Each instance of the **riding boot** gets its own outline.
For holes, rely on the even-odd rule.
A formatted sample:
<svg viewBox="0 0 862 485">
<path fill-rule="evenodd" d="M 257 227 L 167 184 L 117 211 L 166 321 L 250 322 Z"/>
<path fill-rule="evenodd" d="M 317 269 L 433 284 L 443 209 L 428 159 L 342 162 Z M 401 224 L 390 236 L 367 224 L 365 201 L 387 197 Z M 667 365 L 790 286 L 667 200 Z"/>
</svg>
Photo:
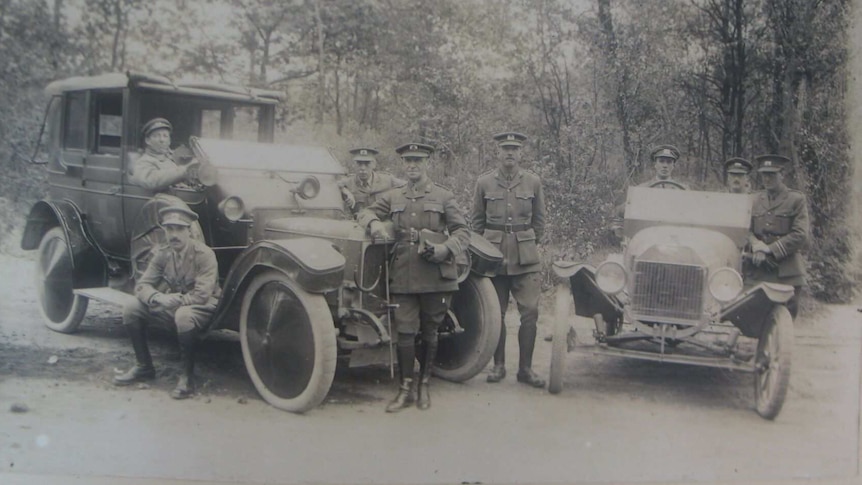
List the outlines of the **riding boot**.
<svg viewBox="0 0 862 485">
<path fill-rule="evenodd" d="M 418 386 L 418 392 L 417 407 L 420 409 L 428 409 L 431 405 L 429 389 L 429 383 L 438 346 L 437 340 L 432 342 L 424 342 L 422 354 L 420 356 L 420 378 Z"/>
<path fill-rule="evenodd" d="M 185 399 L 191 397 L 195 391 L 194 375 L 195 355 L 197 344 L 197 332 L 185 332 L 178 335 L 180 345 L 182 365 L 182 372 L 180 375 L 176 386 L 170 394 L 173 399 Z"/>
<path fill-rule="evenodd" d="M 531 366 L 537 331 L 536 325 L 521 325 L 519 332 L 519 368 L 517 376 L 517 381 L 537 388 L 544 387 L 545 381 L 532 371 Z"/>
<path fill-rule="evenodd" d="M 494 356 L 494 364 L 487 377 L 487 382 L 494 383 L 499 382 L 506 376 L 505 363 L 506 328 L 505 323 L 503 323 L 501 329 L 500 337 L 498 343 Z"/>
<path fill-rule="evenodd" d="M 399 391 L 395 398 L 387 405 L 386 412 L 397 412 L 411 405 L 415 400 L 415 391 L 413 387 L 415 352 L 415 346 L 412 344 L 404 346 L 400 345 L 397 348 L 397 357 L 399 368 L 400 384 Z"/>
<path fill-rule="evenodd" d="M 155 378 L 155 370 L 153 366 L 152 359 L 148 348 L 146 332 L 146 327 L 141 324 L 127 325 L 127 330 L 129 334 L 135 354 L 136 360 L 136 365 L 124 373 L 113 377 L 113 385 L 123 386 L 132 384 L 141 381 Z"/>
</svg>

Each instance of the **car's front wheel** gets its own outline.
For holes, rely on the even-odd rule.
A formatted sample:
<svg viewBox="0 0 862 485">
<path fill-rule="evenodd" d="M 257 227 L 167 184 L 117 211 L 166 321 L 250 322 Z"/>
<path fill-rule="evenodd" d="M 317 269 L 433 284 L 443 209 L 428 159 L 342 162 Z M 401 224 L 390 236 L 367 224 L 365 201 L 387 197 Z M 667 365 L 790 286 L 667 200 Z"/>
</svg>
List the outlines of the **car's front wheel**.
<svg viewBox="0 0 862 485">
<path fill-rule="evenodd" d="M 321 403 L 329 391 L 335 374 L 337 353 L 335 329 L 329 309 L 323 296 L 307 292 L 288 276 L 278 271 L 267 271 L 253 278 L 243 297 L 240 321 L 240 336 L 243 356 L 247 371 L 260 395 L 273 407 L 292 412 L 305 412 Z"/>
<path fill-rule="evenodd" d="M 775 305 L 770 313 L 764 326 L 758 343 L 755 361 L 755 392 L 756 410 L 761 417 L 771 420 L 777 416 L 781 409 L 788 392 L 791 367 L 791 359 L 794 336 L 793 320 L 785 305 Z"/>
<path fill-rule="evenodd" d="M 555 307 L 553 327 L 552 347 L 548 389 L 550 393 L 556 394 L 562 391 L 568 349 L 568 334 L 571 327 L 571 318 L 575 315 L 573 298 L 568 284 L 561 284 L 556 287 L 555 294 Z"/>
<path fill-rule="evenodd" d="M 72 333 L 77 330 L 85 315 L 88 304 L 88 298 L 74 294 L 73 263 L 65 233 L 62 227 L 54 227 L 45 233 L 38 248 L 38 257 L 36 269 L 36 284 L 38 292 L 39 308 L 46 326 L 52 330 L 63 333 Z"/>
<path fill-rule="evenodd" d="M 454 294 L 451 306 L 451 316 L 443 323 L 433 374 L 443 379 L 458 382 L 469 380 L 483 370 L 492 358 L 500 337 L 501 329 L 499 299 L 489 278 L 472 274 L 461 283 L 458 292 Z"/>
</svg>

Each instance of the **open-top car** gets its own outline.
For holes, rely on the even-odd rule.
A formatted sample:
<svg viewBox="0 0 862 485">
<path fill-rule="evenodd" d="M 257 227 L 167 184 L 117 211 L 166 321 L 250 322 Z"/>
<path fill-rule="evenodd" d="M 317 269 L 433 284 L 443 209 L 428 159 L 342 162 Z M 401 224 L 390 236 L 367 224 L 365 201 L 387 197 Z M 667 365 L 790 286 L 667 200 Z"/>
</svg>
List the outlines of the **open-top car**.
<svg viewBox="0 0 862 485">
<path fill-rule="evenodd" d="M 192 232 L 213 249 L 218 260 L 222 295 L 208 330 L 237 331 L 248 372 L 258 391 L 272 406 L 301 413 L 321 403 L 330 388 L 339 357 L 352 366 L 391 362 L 387 259 L 394 240 L 374 241 L 344 211 L 338 180 L 345 170 L 329 151 L 319 147 L 273 144 L 275 111 L 281 95 L 277 92 L 211 84 L 180 84 L 158 76 L 130 73 L 66 79 L 48 85 L 51 100 L 46 114 L 49 194 L 31 209 L 21 247 L 38 250 L 37 275 L 40 307 L 48 328 L 69 334 L 79 328 L 90 298 L 120 304 L 130 297 L 135 275 L 145 269 L 153 245 L 165 240 L 157 218 L 159 208 L 182 202 L 199 215 L 199 225 Z M 434 372 L 442 378 L 463 382 L 479 373 L 491 358 L 500 333 L 500 307 L 490 279 L 503 256 L 488 242 L 474 235 L 470 253 L 462 262 L 460 290 L 454 297 L 449 314 L 440 329 L 440 344 Z M 175 151 L 201 163 L 194 179 L 159 193 L 137 185 L 132 174 L 142 143 L 141 126 L 156 116 L 169 119 L 173 126 L 173 139 L 184 145 Z"/>
<path fill-rule="evenodd" d="M 623 228 L 623 253 L 612 254 L 598 267 L 570 262 L 555 262 L 554 271 L 563 280 L 557 291 L 549 391 L 557 394 L 563 387 L 566 352 L 574 349 L 576 340 L 572 325 L 574 315 L 593 319 L 595 344 L 588 348 L 598 354 L 665 362 L 708 366 L 754 373 L 756 410 L 764 418 L 773 419 L 780 411 L 788 390 L 793 340 L 793 321 L 785 305 L 793 293 L 793 288 L 786 285 L 743 281 L 741 271 L 751 218 L 751 201 L 748 195 L 632 187 L 628 189 Z"/>
</svg>

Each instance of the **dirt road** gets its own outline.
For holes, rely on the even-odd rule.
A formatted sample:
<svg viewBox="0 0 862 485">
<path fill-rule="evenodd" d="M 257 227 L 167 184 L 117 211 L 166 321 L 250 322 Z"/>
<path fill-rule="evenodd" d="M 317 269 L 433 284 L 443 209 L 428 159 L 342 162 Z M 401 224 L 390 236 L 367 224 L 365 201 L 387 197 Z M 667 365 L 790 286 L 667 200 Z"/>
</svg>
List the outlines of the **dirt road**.
<svg viewBox="0 0 862 485">
<path fill-rule="evenodd" d="M 168 397 L 178 366 L 166 335 L 155 335 L 153 348 L 160 378 L 146 388 L 119 389 L 109 384 L 115 368 L 124 369 L 132 359 L 117 309 L 93 303 L 79 334 L 54 334 L 41 324 L 31 280 L 32 261 L 0 255 L 0 438 L 0 466 L 10 479 L 31 474 L 171 478 L 268 483 L 450 482 L 454 483 L 694 481 L 848 477 L 857 474 L 858 459 L 861 315 L 854 306 L 828 306 L 817 317 L 798 321 L 791 387 L 784 409 L 774 422 L 763 421 L 753 410 L 752 376 L 724 371 L 599 357 L 584 353 L 570 353 L 564 392 L 556 396 L 518 384 L 511 378 L 492 386 L 480 376 L 462 385 L 434 380 L 432 392 L 433 407 L 425 412 L 411 409 L 392 416 L 382 411 L 395 389 L 386 368 L 341 370 L 325 404 L 302 416 L 277 411 L 258 398 L 243 368 L 238 343 L 208 342 L 201 358 L 202 391 L 192 400 L 176 403 Z M 551 343 L 538 341 L 534 368 L 547 377 Z M 590 341 L 591 321 L 577 321 L 580 340 Z M 547 310 L 540 321 L 540 335 L 548 332 L 550 316 Z M 517 344 L 510 338 L 509 360 L 516 361 Z M 27 412 L 10 412 L 13 402 L 26 406 Z M 517 321 L 509 319 L 510 335 L 516 333 Z"/>
</svg>

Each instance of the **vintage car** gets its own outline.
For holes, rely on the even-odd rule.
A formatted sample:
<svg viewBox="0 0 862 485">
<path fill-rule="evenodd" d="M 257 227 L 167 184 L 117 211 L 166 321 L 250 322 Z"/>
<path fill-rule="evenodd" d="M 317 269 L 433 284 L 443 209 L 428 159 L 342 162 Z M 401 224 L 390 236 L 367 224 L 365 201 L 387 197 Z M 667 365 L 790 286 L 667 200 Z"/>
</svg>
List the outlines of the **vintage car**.
<svg viewBox="0 0 862 485">
<path fill-rule="evenodd" d="M 346 172 L 326 148 L 273 144 L 275 108 L 281 96 L 277 92 L 210 84 L 179 84 L 158 76 L 129 73 L 64 79 L 46 87 L 51 100 L 46 114 L 49 194 L 30 211 L 21 247 L 38 250 L 37 272 L 39 304 L 47 327 L 67 334 L 79 328 L 90 298 L 120 304 L 129 298 L 135 274 L 145 268 L 153 246 L 165 240 L 157 219 L 158 208 L 182 201 L 200 216 L 192 236 L 203 239 L 216 253 L 223 295 L 208 329 L 211 334 L 230 332 L 240 340 L 247 371 L 259 393 L 274 407 L 301 413 L 319 404 L 329 391 L 339 359 L 351 366 L 391 363 L 391 333 L 387 262 L 393 240 L 375 241 L 344 211 L 338 180 Z M 492 356 L 500 333 L 500 307 L 490 280 L 503 256 L 479 236 L 474 236 L 469 257 L 461 261 L 461 284 L 442 328 L 435 372 L 441 378 L 462 382 L 480 373 Z M 155 117 L 165 117 L 173 123 L 173 140 L 184 145 L 176 151 L 202 162 L 196 179 L 159 194 L 134 184 L 129 175 L 142 144 L 141 125 Z"/>
<path fill-rule="evenodd" d="M 741 273 L 751 216 L 749 195 L 632 187 L 628 189 L 623 228 L 623 253 L 611 255 L 597 267 L 569 262 L 555 262 L 554 271 L 563 281 L 557 288 L 549 388 L 550 393 L 559 393 L 563 386 L 566 352 L 574 349 L 577 340 L 571 323 L 574 315 L 593 319 L 595 344 L 588 348 L 598 354 L 665 362 L 707 366 L 754 373 L 756 410 L 764 418 L 773 419 L 780 411 L 788 390 L 794 332 L 792 319 L 785 305 L 793 293 L 793 288 L 785 285 L 744 281 Z"/>
</svg>

